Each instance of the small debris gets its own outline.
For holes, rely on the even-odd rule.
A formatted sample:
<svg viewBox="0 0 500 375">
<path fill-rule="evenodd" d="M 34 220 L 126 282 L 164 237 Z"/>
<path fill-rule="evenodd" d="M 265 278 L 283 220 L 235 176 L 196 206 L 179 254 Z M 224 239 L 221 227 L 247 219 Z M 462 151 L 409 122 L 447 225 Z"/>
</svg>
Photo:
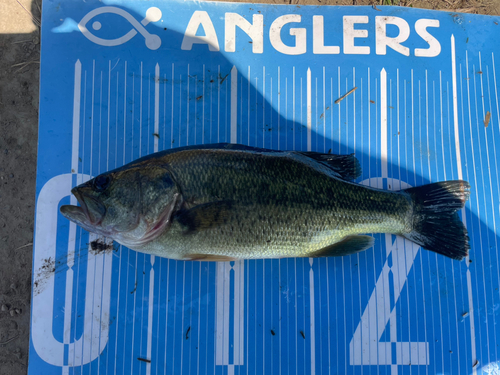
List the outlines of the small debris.
<svg viewBox="0 0 500 375">
<path fill-rule="evenodd" d="M 476 360 L 472 368 L 474 369 L 475 368 L 479 365 L 479 360 Z"/>
<path fill-rule="evenodd" d="M 0 345 L 5 345 L 19 337 L 19 334 L 11 338 L 6 340 L 7 341 L 0 342 Z"/>
<path fill-rule="evenodd" d="M 305 339 L 305 335 L 304 331 L 301 330 L 300 333 L 303 339 Z"/>
<path fill-rule="evenodd" d="M 466 318 L 469 314 L 469 312 L 466 312 L 462 314 L 462 318 Z"/>
<path fill-rule="evenodd" d="M 187 329 L 185 336 L 185 339 L 188 340 L 189 338 L 189 333 L 191 328 L 190 325 Z"/>
<path fill-rule="evenodd" d="M 141 361 L 148 363 L 151 363 L 151 360 L 139 357 L 137 358 L 140 362 Z"/>
<path fill-rule="evenodd" d="M 108 243 L 103 239 L 99 238 L 89 243 L 91 248 L 90 251 L 94 254 L 98 254 L 103 252 L 107 253 L 112 251 L 114 250 L 113 245 L 113 243 Z"/>
<path fill-rule="evenodd" d="M 15 311 L 14 310 L 10 310 L 9 312 L 12 318 L 13 317 L 15 316 Z"/>
<path fill-rule="evenodd" d="M 375 101 L 371 100 L 370 99 L 370 103 L 375 104 Z"/>
<path fill-rule="evenodd" d="M 33 245 L 33 243 L 30 243 L 23 245 L 13 250 L 16 251 L 20 249 L 25 248 L 29 246 Z"/>
<path fill-rule="evenodd" d="M 201 95 L 195 98 L 197 99 L 195 100 L 200 101 L 198 100 L 202 99 L 203 96 Z"/>
<path fill-rule="evenodd" d="M 136 280 L 135 285 L 134 289 L 129 293 L 131 294 L 135 293 L 135 292 L 137 288 L 137 281 Z"/>
<path fill-rule="evenodd" d="M 488 110 L 487 112 L 484 120 L 484 124 L 487 129 L 488 126 L 490 121 L 491 115 L 491 114 Z"/>
<path fill-rule="evenodd" d="M 157 133 L 153 133 L 153 136 L 158 137 L 156 138 L 160 139 L 160 135 Z"/>
<path fill-rule="evenodd" d="M 345 94 L 336 100 L 335 101 L 334 103 L 337 104 L 344 99 L 349 95 L 354 92 L 357 88 L 358 87 L 355 87 L 349 91 Z"/>
<path fill-rule="evenodd" d="M 374 5 L 372 6 L 374 10 L 380 11 L 382 10 L 378 9 L 376 5 Z"/>
<path fill-rule="evenodd" d="M 22 310 L 17 308 L 16 307 L 15 311 L 17 315 L 20 315 L 22 312 Z"/>
<path fill-rule="evenodd" d="M 274 330 L 271 329 L 270 331 L 273 336 L 275 336 L 275 334 L 276 334 Z"/>
<path fill-rule="evenodd" d="M 37 60 L 33 60 L 31 61 L 27 61 L 15 64 L 11 66 L 11 68 L 20 66 L 21 67 L 14 72 L 15 73 L 16 73 L 20 71 L 31 64 L 39 64 L 39 61 Z M 15 105 L 15 101 L 13 101 L 12 104 Z"/>
<path fill-rule="evenodd" d="M 226 79 L 229 75 L 229 73 L 227 73 L 223 78 L 222 75 L 219 75 L 220 80 L 221 79 L 220 83 L 222 86 L 222 84 Z"/>
</svg>

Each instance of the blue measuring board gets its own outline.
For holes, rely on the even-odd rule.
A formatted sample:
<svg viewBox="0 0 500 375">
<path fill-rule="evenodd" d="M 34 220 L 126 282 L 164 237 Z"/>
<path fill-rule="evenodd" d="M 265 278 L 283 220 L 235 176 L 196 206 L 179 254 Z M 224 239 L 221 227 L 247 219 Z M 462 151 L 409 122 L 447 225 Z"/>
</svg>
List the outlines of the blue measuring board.
<svg viewBox="0 0 500 375">
<path fill-rule="evenodd" d="M 77 374 L 499 374 L 500 361 L 500 269 L 498 224 L 500 220 L 500 113 L 499 109 L 500 47 L 498 40 L 500 18 L 393 7 L 343 7 L 171 1 L 43 1 L 40 113 L 29 375 Z M 212 263 L 173 261 L 135 252 L 90 234 L 63 218 L 57 209 L 63 204 L 76 203 L 71 188 L 99 174 L 156 151 L 189 145 L 228 142 L 284 150 L 308 150 L 357 155 L 364 170 L 357 182 L 391 191 L 442 180 L 465 179 L 471 183 L 472 196 L 460 214 L 471 235 L 470 256 L 460 263 L 428 251 L 394 235 L 376 234 L 374 247 L 362 253 L 339 258 L 263 260 Z M 102 242 L 104 250 L 89 245 L 95 240 Z"/>
</svg>

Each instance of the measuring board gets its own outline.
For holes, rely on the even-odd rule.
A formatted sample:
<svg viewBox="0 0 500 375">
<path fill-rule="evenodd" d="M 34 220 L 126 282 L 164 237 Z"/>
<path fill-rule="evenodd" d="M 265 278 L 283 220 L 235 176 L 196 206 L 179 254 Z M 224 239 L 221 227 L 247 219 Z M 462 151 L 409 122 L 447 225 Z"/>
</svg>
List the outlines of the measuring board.
<svg viewBox="0 0 500 375">
<path fill-rule="evenodd" d="M 40 111 L 29 374 L 500 374 L 500 264 L 497 225 L 500 221 L 499 155 L 500 119 L 498 91 L 500 48 L 497 40 L 500 18 L 393 7 L 336 7 L 176 1 L 61 1 L 43 0 Z M 464 179 L 470 182 L 472 195 L 460 215 L 471 237 L 470 256 L 460 262 L 432 253 L 394 235 L 375 234 L 375 247 L 354 255 L 338 258 L 262 260 L 211 263 L 175 261 L 138 253 L 104 239 L 100 249 L 88 245 L 97 238 L 62 217 L 58 209 L 63 204 L 76 204 L 71 188 L 97 175 L 154 152 L 183 146 L 225 142 L 282 150 L 307 150 L 357 155 L 362 167 L 361 184 L 392 190 L 444 180 Z"/>
</svg>

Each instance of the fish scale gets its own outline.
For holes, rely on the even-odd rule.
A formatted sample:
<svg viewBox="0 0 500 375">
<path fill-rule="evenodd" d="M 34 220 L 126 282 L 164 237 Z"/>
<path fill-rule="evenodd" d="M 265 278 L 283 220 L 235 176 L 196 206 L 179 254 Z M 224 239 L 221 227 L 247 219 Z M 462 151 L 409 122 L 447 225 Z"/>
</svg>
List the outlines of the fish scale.
<svg viewBox="0 0 500 375">
<path fill-rule="evenodd" d="M 336 242 L 349 235 L 376 231 L 401 232 L 410 200 L 401 194 L 374 190 L 344 181 L 331 175 L 328 170 L 312 168 L 307 160 L 285 154 L 278 157 L 273 153 L 269 155 L 235 151 L 205 153 L 197 150 L 174 154 L 167 162 L 176 182 L 180 180 L 181 189 L 187 200 L 192 196 L 196 200 L 203 197 L 198 203 L 204 203 L 216 200 L 237 202 L 238 209 L 230 212 L 227 219 L 232 224 L 200 230 L 196 233 L 185 234 L 186 228 L 179 222 L 174 222 L 170 231 L 159 239 L 160 247 L 180 249 L 181 257 L 205 253 L 241 258 L 266 258 L 306 256 Z M 366 212 L 378 212 L 368 217 Z"/>
</svg>

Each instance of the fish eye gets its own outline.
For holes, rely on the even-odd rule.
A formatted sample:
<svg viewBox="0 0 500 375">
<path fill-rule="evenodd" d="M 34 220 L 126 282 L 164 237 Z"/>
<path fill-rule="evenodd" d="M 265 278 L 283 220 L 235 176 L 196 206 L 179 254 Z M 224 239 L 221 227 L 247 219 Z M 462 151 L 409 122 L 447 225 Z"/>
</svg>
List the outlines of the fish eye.
<svg viewBox="0 0 500 375">
<path fill-rule="evenodd" d="M 98 175 L 94 180 L 93 184 L 93 188 L 97 191 L 104 191 L 109 185 L 111 181 L 111 178 L 108 176 L 102 175 Z"/>
</svg>

